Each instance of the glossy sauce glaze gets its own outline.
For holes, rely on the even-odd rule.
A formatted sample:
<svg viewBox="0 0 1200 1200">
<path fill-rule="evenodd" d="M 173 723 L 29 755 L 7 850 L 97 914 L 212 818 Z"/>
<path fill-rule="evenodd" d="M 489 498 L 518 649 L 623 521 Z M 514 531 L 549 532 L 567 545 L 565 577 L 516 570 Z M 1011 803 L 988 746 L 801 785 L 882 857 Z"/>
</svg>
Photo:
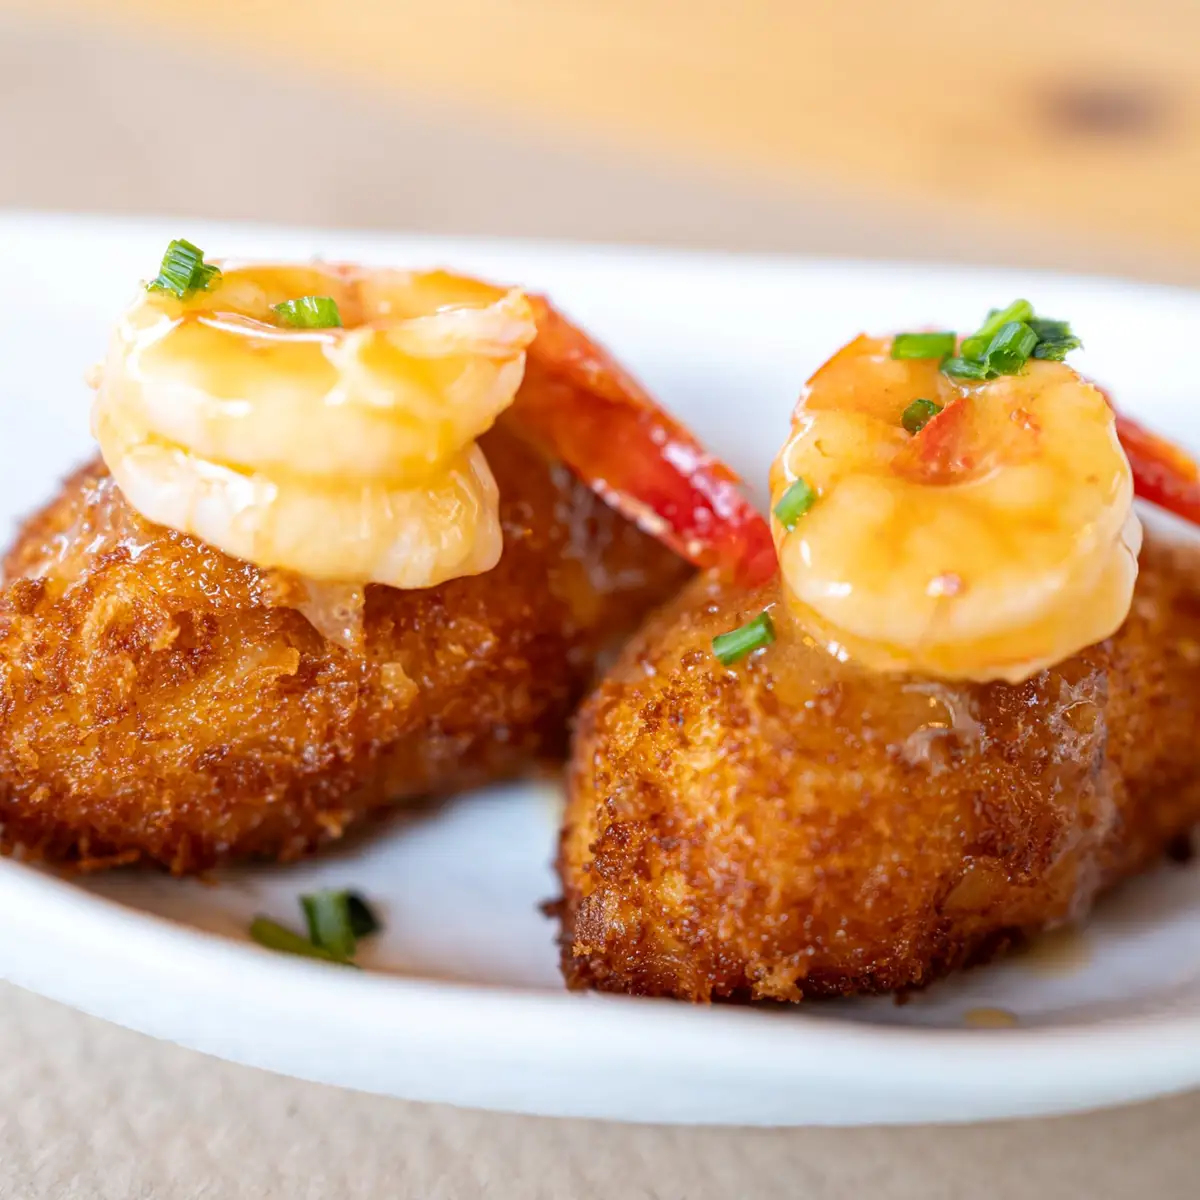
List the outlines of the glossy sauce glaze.
<svg viewBox="0 0 1200 1200">
<path fill-rule="evenodd" d="M 890 339 L 861 337 L 846 346 L 812 377 L 796 409 L 792 433 L 772 469 L 772 499 L 776 505 L 798 479 L 816 491 L 815 501 L 790 530 L 775 516 L 772 525 L 790 605 L 809 632 L 826 646 L 881 671 L 911 671 L 943 678 L 1020 681 L 1113 633 L 1129 609 L 1142 530 L 1132 509 L 1133 478 L 1116 436 L 1115 417 L 1104 395 L 1061 362 L 1029 361 L 1019 374 L 968 385 L 941 372 L 937 359 L 892 359 Z M 902 414 L 918 397 L 929 401 L 935 414 L 914 434 L 904 427 Z"/>
<path fill-rule="evenodd" d="M 910 676 L 880 677 L 878 673 L 851 658 L 843 649 L 832 651 L 810 633 L 792 605 L 781 599 L 769 606 L 777 639 L 756 656 L 761 666 L 751 667 L 770 671 L 772 692 L 793 710 L 819 714 L 833 695 L 842 703 L 852 694 L 863 706 L 863 728 L 874 738 L 882 738 L 900 760 L 935 772 L 950 768 L 957 753 L 974 749 L 981 731 L 975 712 L 976 696 L 971 685 Z"/>
<path fill-rule="evenodd" d="M 1016 1014 L 1006 1009 L 995 1007 L 977 1007 L 966 1011 L 963 1015 L 963 1024 L 970 1028 L 987 1029 L 998 1029 L 1015 1028 L 1020 1024 Z"/>
<path fill-rule="evenodd" d="M 1068 976 L 1085 967 L 1092 960 L 1092 945 L 1084 929 L 1076 924 L 1066 924 L 1040 933 L 1018 949 L 1013 959 L 1019 966 L 1035 975 L 1051 977 Z"/>
<path fill-rule="evenodd" d="M 774 618 L 775 640 L 736 668 L 771 694 L 767 706 L 805 743 L 805 731 L 822 740 L 831 722 L 860 749 L 879 755 L 908 776 L 938 786 L 955 787 L 955 771 L 995 750 L 998 742 L 1013 742 L 1029 737 L 1044 743 L 1040 782 L 1053 793 L 1078 784 L 1081 770 L 1103 753 L 1102 684 L 1094 670 L 1103 653 L 1059 664 L 1052 678 L 1046 677 L 1027 688 L 965 680 L 942 680 L 899 672 L 881 673 L 844 652 L 833 653 L 810 633 L 777 579 L 760 592 Z M 1057 850 L 1066 856 L 1077 850 L 1077 839 L 1104 837 L 1117 817 L 1107 786 L 1089 780 L 1087 821 L 1072 825 Z M 988 883 L 969 868 L 945 900 L 951 906 L 971 907 Z M 1080 894 L 1066 905 L 1072 913 L 1085 902 L 1094 882 L 1081 877 L 1074 882 Z M 729 618 L 728 609 L 718 608 L 714 629 Z"/>
<path fill-rule="evenodd" d="M 248 562 L 325 584 L 424 587 L 493 568 L 502 548 L 496 485 L 476 440 L 511 403 L 522 378 L 525 348 L 535 335 L 532 311 L 522 295 L 439 272 L 423 274 L 332 266 L 267 265 L 228 266 L 210 287 L 183 298 L 156 289 L 143 292 L 119 322 L 99 378 L 92 424 L 107 464 L 133 506 L 149 519 L 206 541 Z M 341 327 L 289 328 L 273 309 L 282 302 L 316 294 L 337 303 Z M 354 605 L 346 591 L 330 605 L 313 605 L 313 611 Z"/>
</svg>

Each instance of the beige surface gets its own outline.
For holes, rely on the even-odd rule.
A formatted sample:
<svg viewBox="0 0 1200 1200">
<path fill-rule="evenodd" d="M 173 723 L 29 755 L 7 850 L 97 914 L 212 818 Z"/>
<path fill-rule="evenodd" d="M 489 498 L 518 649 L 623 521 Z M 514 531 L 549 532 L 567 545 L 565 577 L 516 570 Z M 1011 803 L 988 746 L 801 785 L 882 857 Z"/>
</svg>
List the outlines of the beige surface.
<svg viewBox="0 0 1200 1200">
<path fill-rule="evenodd" d="M 1200 251 L 1200 78 L 1195 69 L 1200 10 L 1179 0 L 1045 0 L 996 9 L 949 0 L 854 0 L 479 0 L 214 0 L 186 5 L 155 0 L 17 0 L 32 9 L 90 13 L 110 23 L 156 27 L 201 46 L 240 50 L 299 65 L 305 74 L 350 77 L 386 93 L 439 93 L 476 108 L 488 104 L 550 130 L 589 130 L 619 144 L 716 163 L 757 178 L 793 179 L 815 169 L 827 178 L 979 217 L 1006 217 L 1027 229 L 1086 230 L 1118 237 L 1141 249 Z"/>
<path fill-rule="evenodd" d="M 934 257 L 1107 271 L 1184 282 L 1200 282 L 1200 248 L 1158 249 L 1074 230 L 1037 232 L 954 208 L 943 211 L 814 181 L 758 186 L 695 168 L 686 170 L 655 155 L 618 154 L 582 140 L 514 132 L 498 115 L 480 117 L 426 100 L 321 84 L 280 69 L 251 71 L 244 60 L 150 39 L 136 40 L 89 21 L 37 20 L 6 11 L 15 0 L 0 0 L 0 205 L 190 214 L 313 223 L 891 257 Z"/>
<path fill-rule="evenodd" d="M 12 988 L 0 988 L 0 1195 L 32 1200 L 148 1200 L 261 1198 L 363 1200 L 747 1200 L 771 1197 L 807 1200 L 933 1200 L 979 1196 L 1104 1200 L 1136 1196 L 1164 1200 L 1195 1196 L 1195 1140 L 1200 1098 L 1178 1099 L 1085 1117 L 987 1127 L 795 1131 L 664 1128 L 516 1117 L 404 1103 L 341 1092 L 231 1066 L 106 1025 Z"/>
<path fill-rule="evenodd" d="M 673 1129 L 505 1116 L 383 1100 L 304 1084 L 211 1060 L 87 1018 L 13 988 L 0 986 L 0 1195 L 32 1200 L 242 1200 L 248 1198 L 367 1200 L 753 1200 L 769 1197 L 809 1200 L 945 1200 L 979 1196 L 1103 1200 L 1136 1196 L 1164 1200 L 1195 1196 L 1195 1142 L 1200 1096 L 1089 1116 L 990 1127 L 779 1131 Z"/>
<path fill-rule="evenodd" d="M 775 1196 L 888 1200 L 971 1196 L 1150 1197 L 1160 1200 L 1195 1196 L 1195 1139 L 1200 1120 L 1200 1095 L 1084 1118 L 948 1130 L 770 1131 L 674 1130 L 503 1117 L 349 1095 L 224 1064 L 102 1024 L 12 988 L 0 986 L 0 1197 L 136 1200 L 341 1197 L 425 1200 L 526 1197 L 694 1200 Z M 653 163 L 623 159 L 468 123 L 422 104 L 316 88 L 282 77 L 252 76 L 236 64 L 133 42 L 83 26 L 70 29 L 0 15 L 0 204 L 172 212 L 333 223 L 672 241 L 745 247 L 942 256 L 1106 267 L 1150 275 L 1200 279 L 1196 259 L 1158 259 L 1128 247 L 1012 237 L 1007 229 L 802 189 L 761 193 Z M 174 149 L 182 132 L 190 152 Z"/>
</svg>

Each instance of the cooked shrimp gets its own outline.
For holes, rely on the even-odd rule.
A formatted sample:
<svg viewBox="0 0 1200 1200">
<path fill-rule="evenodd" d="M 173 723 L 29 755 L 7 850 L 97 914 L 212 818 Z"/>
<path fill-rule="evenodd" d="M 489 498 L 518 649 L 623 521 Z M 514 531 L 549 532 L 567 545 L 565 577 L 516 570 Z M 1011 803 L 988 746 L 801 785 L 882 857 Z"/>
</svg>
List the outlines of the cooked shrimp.
<svg viewBox="0 0 1200 1200">
<path fill-rule="evenodd" d="M 491 569 L 502 547 L 496 486 L 476 440 L 512 402 L 524 372 L 524 351 L 536 333 L 531 308 L 521 294 L 440 272 L 418 273 L 323 265 L 267 265 L 211 267 L 198 288 L 145 289 L 119 323 L 99 380 L 92 425 L 106 462 L 130 503 L 144 516 L 263 568 L 287 570 L 311 580 L 421 588 Z M 287 307 L 305 298 L 325 305 L 318 327 L 289 325 Z"/>
<path fill-rule="evenodd" d="M 1113 412 L 1102 393 L 1061 362 L 1028 361 L 1021 373 L 976 383 L 950 378 L 935 359 L 893 359 L 890 339 L 862 337 L 847 345 L 812 377 L 794 413 L 792 432 L 771 470 L 772 501 L 779 510 L 771 521 L 789 608 L 804 628 L 837 653 L 876 669 L 913 671 L 947 678 L 1020 681 L 1115 632 L 1129 610 L 1142 531 L 1133 510 L 1131 469 L 1117 439 Z M 927 402 L 917 414 L 924 427 L 909 433 L 903 415 L 917 399 Z M 793 487 L 801 493 L 799 506 L 783 501 Z"/>
<path fill-rule="evenodd" d="M 93 427 L 108 464 L 131 506 L 157 523 L 198 537 L 232 555 L 267 568 L 283 568 L 314 581 L 385 582 L 394 587 L 410 589 L 432 586 L 451 578 L 483 573 L 495 566 L 501 550 L 498 492 L 483 452 L 473 443 L 427 484 L 409 488 L 376 486 L 322 488 L 283 472 L 278 478 L 239 471 L 145 436 L 98 407 Z"/>
</svg>

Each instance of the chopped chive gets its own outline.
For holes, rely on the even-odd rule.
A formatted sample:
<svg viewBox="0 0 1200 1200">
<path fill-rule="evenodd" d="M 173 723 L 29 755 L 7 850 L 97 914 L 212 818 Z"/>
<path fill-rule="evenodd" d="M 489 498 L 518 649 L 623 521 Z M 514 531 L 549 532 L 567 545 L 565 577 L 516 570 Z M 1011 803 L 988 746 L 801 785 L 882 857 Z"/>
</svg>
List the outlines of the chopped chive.
<svg viewBox="0 0 1200 1200">
<path fill-rule="evenodd" d="M 942 406 L 925 398 L 916 398 L 903 412 L 901 422 L 905 430 L 914 435 L 920 432 L 932 417 L 942 411 Z"/>
<path fill-rule="evenodd" d="M 1033 306 L 1028 300 L 1018 299 L 1005 308 L 991 311 L 981 327 L 972 335 L 964 340 L 960 349 L 961 357 L 968 360 L 983 358 L 997 332 L 1005 325 L 1011 322 L 1028 322 L 1034 315 Z"/>
<path fill-rule="evenodd" d="M 348 893 L 344 891 L 325 890 L 309 895 L 301 895 L 300 900 L 305 917 L 311 942 L 340 959 L 351 959 L 356 950 L 356 940 L 349 908 Z"/>
<path fill-rule="evenodd" d="M 1031 357 L 1046 360 L 1062 361 L 1067 354 L 1081 346 L 1081 341 L 1073 332 L 1068 322 L 1036 316 L 1029 301 L 1018 300 L 1001 310 L 993 309 L 978 331 L 963 341 L 958 355 L 944 360 L 941 370 L 949 376 L 966 380 L 986 380 L 1020 371 Z"/>
<path fill-rule="evenodd" d="M 1034 349 L 1032 357 L 1042 360 L 1063 361 L 1069 353 L 1082 347 L 1082 342 L 1077 336 L 1073 335 L 1063 339 L 1040 341 Z"/>
<path fill-rule="evenodd" d="M 1035 331 L 1039 340 L 1059 340 L 1073 336 L 1069 322 L 1035 316 L 1027 319 L 1026 323 Z"/>
<path fill-rule="evenodd" d="M 732 665 L 754 651 L 772 643 L 776 639 L 773 623 L 768 612 L 764 610 L 754 619 L 731 631 L 712 638 L 712 648 L 716 657 L 726 666 Z"/>
<path fill-rule="evenodd" d="M 337 303 L 329 296 L 306 296 L 273 305 L 272 310 L 279 315 L 286 324 L 300 328 L 322 328 L 341 327 L 342 323 Z"/>
<path fill-rule="evenodd" d="M 376 913 L 363 897 L 353 892 L 347 892 L 347 901 L 351 927 L 355 937 L 360 939 L 370 936 L 382 930 L 382 923 Z"/>
<path fill-rule="evenodd" d="M 983 357 L 989 372 L 995 375 L 1008 375 L 1018 373 L 1027 362 L 1038 342 L 1036 331 L 1023 321 L 1012 321 L 1005 324 L 996 332 Z"/>
<path fill-rule="evenodd" d="M 811 508 L 817 498 L 817 493 L 802 477 L 790 485 L 774 508 L 774 515 L 789 532 L 794 528 L 799 518 Z"/>
<path fill-rule="evenodd" d="M 312 958 L 349 965 L 353 965 L 345 959 L 318 945 L 269 918 L 259 916 L 254 919 L 250 927 L 251 937 L 259 944 L 269 949 L 304 957 Z"/>
<path fill-rule="evenodd" d="M 203 252 L 193 244 L 184 239 L 176 239 L 170 243 L 163 257 L 158 276 L 146 285 L 148 290 L 169 291 L 180 299 L 186 299 L 192 292 L 206 290 L 221 274 L 218 267 L 203 262 Z"/>
<path fill-rule="evenodd" d="M 941 359 L 953 354 L 955 349 L 956 335 L 952 332 L 913 332 L 896 334 L 893 339 L 891 349 L 891 358 L 896 359 Z"/>
<path fill-rule="evenodd" d="M 943 362 L 941 369 L 945 374 L 953 377 L 973 381 L 989 379 L 989 372 L 986 364 L 978 360 L 968 359 L 960 356 L 949 358 Z"/>
<path fill-rule="evenodd" d="M 990 341 L 988 337 L 977 334 L 962 339 L 959 349 L 960 356 L 973 361 L 980 359 L 985 352 Z"/>
<path fill-rule="evenodd" d="M 1063 361 L 1068 353 L 1082 347 L 1082 342 L 1073 332 L 1068 322 L 1046 318 L 1033 317 L 1028 323 L 1038 335 L 1038 343 L 1033 352 L 1033 357 L 1044 360 Z"/>
</svg>

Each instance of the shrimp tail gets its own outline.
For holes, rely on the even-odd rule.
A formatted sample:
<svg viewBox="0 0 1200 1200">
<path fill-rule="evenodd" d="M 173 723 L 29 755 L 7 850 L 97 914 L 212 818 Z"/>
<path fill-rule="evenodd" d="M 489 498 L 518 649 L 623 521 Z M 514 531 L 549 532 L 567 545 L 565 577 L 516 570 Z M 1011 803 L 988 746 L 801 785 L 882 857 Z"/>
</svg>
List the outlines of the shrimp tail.
<svg viewBox="0 0 1200 1200">
<path fill-rule="evenodd" d="M 657 405 L 645 389 L 606 352 L 540 297 L 530 297 L 539 334 L 527 351 L 525 382 L 511 411 L 523 431 L 542 443 L 615 509 L 697 566 L 714 568 L 749 587 L 768 580 L 778 566 L 768 524 L 741 493 L 737 474 L 705 451 L 695 438 Z"/>
<path fill-rule="evenodd" d="M 1200 466 L 1183 450 L 1148 430 L 1135 421 L 1118 413 L 1116 423 L 1119 439 L 1129 461 L 1137 496 L 1195 524 L 1200 524 Z"/>
</svg>

